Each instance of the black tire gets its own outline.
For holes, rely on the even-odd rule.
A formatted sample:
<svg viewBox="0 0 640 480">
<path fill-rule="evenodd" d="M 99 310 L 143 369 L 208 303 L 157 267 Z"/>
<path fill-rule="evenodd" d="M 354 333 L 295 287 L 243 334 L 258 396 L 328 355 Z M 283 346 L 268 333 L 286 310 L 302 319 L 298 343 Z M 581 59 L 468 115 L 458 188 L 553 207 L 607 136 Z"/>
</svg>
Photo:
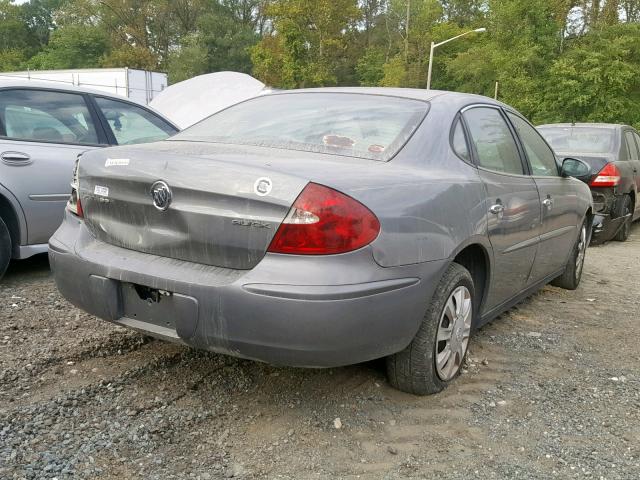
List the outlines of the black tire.
<svg viewBox="0 0 640 480">
<path fill-rule="evenodd" d="M 575 290 L 579 286 L 583 271 L 584 261 L 590 238 L 590 228 L 589 217 L 587 217 L 583 223 L 579 234 L 565 269 L 564 273 L 552 281 L 551 284 L 557 287 L 569 290 Z"/>
<path fill-rule="evenodd" d="M 473 280 L 467 269 L 458 264 L 453 263 L 448 268 L 435 291 L 417 334 L 410 344 L 402 351 L 387 357 L 387 374 L 390 384 L 395 388 L 402 391 L 418 395 L 434 394 L 444 389 L 460 373 L 468 348 L 468 338 L 462 354 L 455 357 L 460 359 L 454 362 L 455 372 L 447 381 L 440 378 L 436 364 L 436 353 L 443 343 L 436 340 L 440 324 L 445 314 L 444 309 L 453 293 L 460 287 L 467 287 L 471 302 L 470 306 L 471 326 L 474 319 L 474 313 L 476 309 L 476 300 Z"/>
<path fill-rule="evenodd" d="M 615 212 L 615 218 L 618 218 L 626 216 L 632 213 L 632 199 L 630 195 L 626 194 L 617 201 Z M 622 242 L 626 241 L 629 239 L 631 231 L 631 226 L 632 222 L 630 216 L 622 225 L 616 235 L 614 236 L 614 240 Z"/>
<path fill-rule="evenodd" d="M 11 258 L 12 248 L 12 244 L 10 234 L 8 229 L 1 217 L 0 219 L 0 279 L 2 278 L 9 264 Z"/>
</svg>

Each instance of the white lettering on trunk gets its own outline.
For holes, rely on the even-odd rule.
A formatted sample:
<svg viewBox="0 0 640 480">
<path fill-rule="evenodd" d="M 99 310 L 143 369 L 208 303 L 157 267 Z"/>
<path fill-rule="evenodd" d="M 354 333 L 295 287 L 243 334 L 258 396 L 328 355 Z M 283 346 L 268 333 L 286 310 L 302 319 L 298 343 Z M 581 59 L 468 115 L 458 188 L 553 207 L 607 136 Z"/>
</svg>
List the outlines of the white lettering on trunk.
<svg viewBox="0 0 640 480">
<path fill-rule="evenodd" d="M 105 163 L 105 167 L 116 166 L 125 166 L 129 165 L 130 161 L 130 159 L 126 158 L 108 158 Z"/>
</svg>

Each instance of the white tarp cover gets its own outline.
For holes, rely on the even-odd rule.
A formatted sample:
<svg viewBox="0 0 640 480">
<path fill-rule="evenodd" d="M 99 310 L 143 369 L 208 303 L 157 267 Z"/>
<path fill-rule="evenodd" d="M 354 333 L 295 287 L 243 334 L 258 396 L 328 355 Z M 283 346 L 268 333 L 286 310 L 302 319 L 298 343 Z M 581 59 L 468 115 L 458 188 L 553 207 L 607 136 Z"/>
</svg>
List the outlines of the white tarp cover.
<svg viewBox="0 0 640 480">
<path fill-rule="evenodd" d="M 258 95 L 265 89 L 265 84 L 246 74 L 234 72 L 217 72 L 199 76 L 171 85 L 153 99 L 150 106 L 171 120 L 179 127 L 183 129 L 229 106 Z"/>
</svg>

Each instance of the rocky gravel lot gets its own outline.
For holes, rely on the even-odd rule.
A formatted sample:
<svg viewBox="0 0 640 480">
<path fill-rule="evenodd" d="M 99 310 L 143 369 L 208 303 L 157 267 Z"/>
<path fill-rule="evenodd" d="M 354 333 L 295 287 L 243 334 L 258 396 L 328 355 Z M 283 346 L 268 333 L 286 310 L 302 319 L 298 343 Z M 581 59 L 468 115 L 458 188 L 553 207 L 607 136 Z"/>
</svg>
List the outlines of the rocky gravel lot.
<svg viewBox="0 0 640 480">
<path fill-rule="evenodd" d="M 640 479 L 640 225 L 635 226 L 631 241 L 590 248 L 581 288 L 572 293 L 549 286 L 479 331 L 474 338 L 465 372 L 448 390 L 436 396 L 421 398 L 400 393 L 387 386 L 382 361 L 331 370 L 285 369 L 203 352 L 154 340 L 95 319 L 66 303 L 54 288 L 45 257 L 14 264 L 0 286 L 0 478 L 153 479 L 283 478 L 288 479 L 359 478 L 536 479 L 563 478 Z"/>
</svg>

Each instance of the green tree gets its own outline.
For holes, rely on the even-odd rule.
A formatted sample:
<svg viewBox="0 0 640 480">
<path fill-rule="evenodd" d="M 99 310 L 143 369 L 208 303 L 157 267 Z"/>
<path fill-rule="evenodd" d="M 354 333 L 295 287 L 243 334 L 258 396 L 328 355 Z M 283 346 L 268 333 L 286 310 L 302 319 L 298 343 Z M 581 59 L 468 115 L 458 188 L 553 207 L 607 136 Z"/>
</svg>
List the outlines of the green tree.
<svg viewBox="0 0 640 480">
<path fill-rule="evenodd" d="M 557 6 L 545 0 L 493 0 L 489 2 L 490 10 L 486 20 L 488 30 L 487 34 L 473 42 L 469 48 L 446 62 L 447 73 L 460 90 L 493 96 L 495 81 L 499 81 L 501 86 L 501 99 L 519 109 L 527 116 L 534 117 L 541 109 L 541 93 L 544 79 L 552 62 L 559 55 L 563 25 L 558 22 Z M 438 86 L 437 79 L 433 83 Z"/>
<path fill-rule="evenodd" d="M 355 0 L 280 0 L 269 5 L 266 12 L 273 23 L 274 32 L 264 38 L 252 51 L 252 60 L 254 64 L 254 74 L 263 81 L 272 81 L 273 85 L 287 88 L 338 84 L 337 66 L 342 58 L 347 55 L 348 46 L 345 32 L 354 27 L 360 15 L 360 11 Z"/>
<path fill-rule="evenodd" d="M 55 22 L 53 17 L 57 9 L 62 5 L 65 0 L 31 0 L 20 5 L 20 17 L 30 31 L 30 35 L 33 41 L 40 48 L 48 44 L 51 32 L 56 28 Z"/>
<path fill-rule="evenodd" d="M 367 86 L 379 86 L 385 75 L 384 67 L 386 62 L 386 55 L 384 50 L 379 47 L 369 47 L 364 53 L 357 63 L 356 69 L 360 85 Z"/>
<path fill-rule="evenodd" d="M 626 24 L 604 28 L 572 42 L 562 56 L 554 61 L 545 82 L 544 97 L 542 103 L 543 107 L 538 117 L 540 121 L 549 122 L 572 121 L 624 123 L 640 126 L 640 28 L 639 24 Z"/>
<path fill-rule="evenodd" d="M 28 27 L 21 15 L 21 10 L 19 6 L 13 4 L 8 0 L 0 0 L 0 51 L 13 50 L 23 50 L 31 45 L 32 41 Z"/>
<path fill-rule="evenodd" d="M 28 67 L 32 69 L 58 69 L 99 67 L 108 48 L 108 39 L 103 30 L 93 26 L 81 26 L 68 26 L 54 31 L 47 46 L 27 62 Z"/>
</svg>

